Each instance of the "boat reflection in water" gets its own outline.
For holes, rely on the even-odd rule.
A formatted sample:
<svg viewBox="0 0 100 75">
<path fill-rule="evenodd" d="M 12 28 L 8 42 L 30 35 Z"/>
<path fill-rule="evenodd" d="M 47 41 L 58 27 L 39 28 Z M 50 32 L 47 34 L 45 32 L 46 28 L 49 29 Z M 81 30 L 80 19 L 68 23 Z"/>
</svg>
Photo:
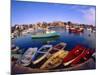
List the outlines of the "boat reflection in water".
<svg viewBox="0 0 100 75">
<path fill-rule="evenodd" d="M 54 36 L 56 37 L 45 38 L 47 37 L 43 38 L 32 38 L 32 40 L 39 41 L 41 41 L 43 45 L 44 44 L 49 44 L 50 42 L 54 42 L 54 41 L 59 39 L 60 36 Z"/>
</svg>

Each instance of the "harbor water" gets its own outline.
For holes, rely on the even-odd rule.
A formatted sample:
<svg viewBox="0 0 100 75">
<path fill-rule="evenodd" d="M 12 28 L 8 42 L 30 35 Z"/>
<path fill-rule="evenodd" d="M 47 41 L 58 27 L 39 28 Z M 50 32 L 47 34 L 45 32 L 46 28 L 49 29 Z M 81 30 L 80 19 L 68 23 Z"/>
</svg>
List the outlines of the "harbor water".
<svg viewBox="0 0 100 75">
<path fill-rule="evenodd" d="M 55 45 L 61 42 L 63 42 L 67 43 L 67 45 L 65 49 L 66 50 L 68 50 L 69 51 L 77 45 L 79 44 L 83 45 L 88 48 L 90 48 L 94 50 L 96 49 L 96 33 L 94 32 L 89 31 L 85 29 L 83 33 L 70 33 L 67 29 L 58 27 L 53 27 L 55 28 L 50 28 L 51 30 L 55 30 L 60 36 L 59 37 L 47 38 L 32 39 L 32 34 L 29 34 L 25 36 L 20 36 L 14 39 L 12 39 L 12 44 L 16 45 L 17 46 L 21 48 L 19 49 L 21 49 L 23 53 L 29 48 L 31 47 L 35 47 L 39 48 L 43 45 L 46 44 L 50 44 L 54 46 Z"/>
</svg>

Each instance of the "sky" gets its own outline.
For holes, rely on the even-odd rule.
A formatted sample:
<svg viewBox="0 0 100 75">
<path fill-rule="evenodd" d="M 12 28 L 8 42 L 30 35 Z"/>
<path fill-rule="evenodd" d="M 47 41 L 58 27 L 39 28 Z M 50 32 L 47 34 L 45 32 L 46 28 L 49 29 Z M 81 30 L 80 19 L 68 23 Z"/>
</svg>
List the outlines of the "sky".
<svg viewBox="0 0 100 75">
<path fill-rule="evenodd" d="M 69 21 L 76 23 L 87 24 L 92 25 L 90 24 L 95 25 L 95 18 L 96 8 L 95 6 L 87 5 L 80 5 L 66 4 L 50 3 L 33 2 L 19 1 L 14 0 L 12 1 L 11 10 L 11 23 L 13 27 L 16 24 L 34 24 L 38 22 L 47 22 L 62 21 L 66 22 Z"/>
</svg>

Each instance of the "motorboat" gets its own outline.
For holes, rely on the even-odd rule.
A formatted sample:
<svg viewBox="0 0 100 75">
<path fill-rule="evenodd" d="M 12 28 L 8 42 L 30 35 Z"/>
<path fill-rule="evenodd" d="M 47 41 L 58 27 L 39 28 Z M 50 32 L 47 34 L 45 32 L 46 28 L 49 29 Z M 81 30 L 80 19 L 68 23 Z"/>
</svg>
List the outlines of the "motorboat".
<svg viewBox="0 0 100 75">
<path fill-rule="evenodd" d="M 60 35 L 56 32 L 54 31 L 47 31 L 43 33 L 39 33 L 32 35 L 33 40 L 34 39 L 39 38 L 45 38 L 56 37 Z"/>
</svg>

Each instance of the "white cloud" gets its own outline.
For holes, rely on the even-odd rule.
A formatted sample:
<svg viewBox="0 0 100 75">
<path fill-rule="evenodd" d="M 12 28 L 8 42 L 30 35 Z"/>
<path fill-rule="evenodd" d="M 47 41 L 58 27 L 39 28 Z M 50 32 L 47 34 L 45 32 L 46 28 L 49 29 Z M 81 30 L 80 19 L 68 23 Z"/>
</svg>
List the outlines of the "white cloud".
<svg viewBox="0 0 100 75">
<path fill-rule="evenodd" d="M 87 23 L 95 25 L 95 15 L 96 13 L 95 8 L 90 8 L 88 9 L 83 11 L 83 15 L 87 22 Z"/>
<path fill-rule="evenodd" d="M 72 6 L 71 9 L 77 9 L 75 10 L 83 14 L 83 17 L 86 23 L 89 24 L 95 25 L 95 21 L 96 17 L 95 19 L 96 14 L 95 16 L 96 12 L 95 7 L 82 6 Z"/>
</svg>

